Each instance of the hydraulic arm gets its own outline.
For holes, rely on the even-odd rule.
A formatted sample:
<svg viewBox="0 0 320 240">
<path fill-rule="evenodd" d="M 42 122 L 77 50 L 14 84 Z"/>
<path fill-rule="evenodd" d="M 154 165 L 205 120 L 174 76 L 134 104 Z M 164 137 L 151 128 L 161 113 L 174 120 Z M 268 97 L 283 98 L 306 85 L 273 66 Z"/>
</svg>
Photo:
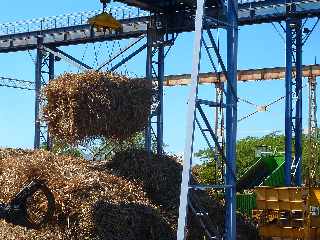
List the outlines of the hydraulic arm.
<svg viewBox="0 0 320 240">
<path fill-rule="evenodd" d="M 0 203 L 0 218 L 10 223 L 21 226 L 34 229 L 38 229 L 45 224 L 53 217 L 55 206 L 54 196 L 44 182 L 40 180 L 34 180 L 24 187 L 8 204 Z"/>
</svg>

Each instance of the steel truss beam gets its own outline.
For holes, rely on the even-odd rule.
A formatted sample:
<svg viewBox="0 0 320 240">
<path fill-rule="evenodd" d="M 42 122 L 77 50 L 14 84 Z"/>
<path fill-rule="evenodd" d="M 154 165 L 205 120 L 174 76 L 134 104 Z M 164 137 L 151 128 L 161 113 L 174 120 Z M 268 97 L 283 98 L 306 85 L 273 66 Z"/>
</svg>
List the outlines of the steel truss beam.
<svg viewBox="0 0 320 240">
<path fill-rule="evenodd" d="M 288 187 L 292 184 L 300 187 L 302 183 L 302 173 L 301 169 L 302 161 L 302 23 L 301 19 L 288 18 L 286 22 L 286 71 L 285 86 L 286 90 L 285 107 L 285 183 Z M 295 7 L 293 4 L 292 7 L 288 9 L 288 14 L 295 11 Z M 292 147 L 294 143 L 294 158 L 292 161 Z M 293 135 L 295 141 L 293 142 Z M 296 111 L 293 111 L 294 107 Z"/>
<path fill-rule="evenodd" d="M 274 68 L 248 69 L 249 70 L 238 70 L 237 77 L 238 82 L 261 81 L 276 80 L 280 80 L 285 79 L 286 67 L 276 67 Z M 191 74 L 180 74 L 178 75 L 173 75 L 165 76 L 164 86 L 174 86 L 187 85 L 191 83 Z M 223 72 L 213 73 L 207 72 L 209 73 L 199 73 L 199 84 L 219 84 L 219 82 L 226 82 L 226 78 Z M 304 65 L 302 69 L 303 77 L 320 76 L 320 64 L 315 64 L 313 65 Z M 293 74 L 295 74 L 295 67 L 293 67 Z"/>
<path fill-rule="evenodd" d="M 192 80 L 190 96 L 188 102 L 187 128 L 183 167 L 178 224 L 177 240 L 186 240 L 186 228 L 187 212 L 189 200 L 192 196 L 189 192 L 198 189 L 204 189 L 225 190 L 225 215 L 225 230 L 218 233 L 210 233 L 207 226 L 203 225 L 204 231 L 210 239 L 219 239 L 236 240 L 236 177 L 235 173 L 236 159 L 237 103 L 237 59 L 238 37 L 237 2 L 233 0 L 229 0 L 227 6 L 227 12 L 228 18 L 227 25 L 227 65 L 224 64 L 217 45 L 210 30 L 205 27 L 207 26 L 206 14 L 204 8 L 205 0 L 198 0 L 195 25 L 195 35 L 194 50 L 191 79 Z M 225 167 L 217 184 L 205 186 L 189 185 L 190 180 L 192 165 L 195 124 L 199 126 L 200 130 L 214 155 L 217 165 L 220 158 L 224 163 Z M 227 92 L 224 89 L 221 81 L 218 87 L 216 100 L 221 102 L 214 102 L 202 99 L 198 99 L 198 91 L 201 51 L 201 45 L 204 45 L 206 51 L 213 69 L 216 74 L 218 74 L 213 58 L 215 55 L 227 79 Z M 222 146 L 223 139 L 216 136 L 217 130 L 214 131 L 201 105 L 220 108 L 220 112 L 225 107 L 226 115 L 226 149 Z M 203 33 L 207 33 L 208 38 L 212 47 L 207 44 Z M 223 103 L 223 97 L 220 95 L 224 93 L 226 94 L 226 104 Z M 210 51 L 211 47 L 214 51 L 214 56 Z M 216 130 L 219 123 L 215 122 Z M 196 117 L 198 112 L 201 118 Z M 192 205 L 191 209 L 195 208 Z M 206 31 L 202 30 L 206 28 Z M 213 146 L 210 141 L 214 144 Z"/>
<path fill-rule="evenodd" d="M 259 69 L 239 70 L 237 76 L 238 82 L 260 81 L 279 80 L 285 79 L 286 68 L 282 67 L 277 67 L 273 68 L 265 68 Z M 17 79 L 8 77 L 0 77 L 0 86 L 3 87 L 15 88 L 25 90 L 35 90 L 34 81 L 30 81 Z M 168 87 L 173 86 L 181 86 L 190 84 L 191 78 L 191 74 L 183 74 L 179 75 L 171 75 L 165 76 L 163 85 Z M 225 75 L 221 72 L 216 73 L 199 73 L 199 84 L 215 84 L 218 86 L 226 81 Z M 320 76 L 320 64 L 316 64 L 312 65 L 303 65 L 302 76 L 307 78 Z M 293 74 L 295 74 L 295 68 L 293 68 Z M 97 71 L 101 70 L 100 66 Z M 110 59 L 108 64 L 112 62 Z M 153 81 L 157 81 L 154 78 Z"/>
</svg>

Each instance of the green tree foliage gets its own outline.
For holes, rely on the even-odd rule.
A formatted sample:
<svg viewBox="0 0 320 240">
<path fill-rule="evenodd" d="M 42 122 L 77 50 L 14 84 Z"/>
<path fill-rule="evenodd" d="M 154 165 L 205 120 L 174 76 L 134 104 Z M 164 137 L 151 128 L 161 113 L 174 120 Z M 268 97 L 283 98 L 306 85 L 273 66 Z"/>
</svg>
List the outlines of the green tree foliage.
<svg viewBox="0 0 320 240">
<path fill-rule="evenodd" d="M 269 151 L 277 153 L 284 153 L 285 139 L 284 135 L 278 134 L 276 132 L 260 137 L 248 137 L 241 139 L 237 141 L 237 177 L 241 176 L 245 171 L 257 161 L 256 154 L 256 149 L 262 146 L 267 146 Z M 204 149 L 206 150 L 201 150 L 194 155 L 203 160 L 203 164 L 196 166 L 195 171 L 197 176 L 202 182 L 209 183 L 214 183 L 214 174 L 216 166 L 215 162 L 213 158 L 213 153 L 208 149 Z M 309 140 L 307 135 L 303 135 L 302 140 L 302 145 L 303 152 L 302 156 L 303 160 L 303 175 L 306 175 L 307 168 L 306 168 L 309 155 L 308 149 L 309 145 Z M 320 154 L 320 148 L 319 139 L 317 139 L 315 145 L 316 143 L 318 151 Z M 318 156 L 318 163 L 319 161 L 319 154 Z M 293 155 L 294 157 L 294 150 Z"/>
<path fill-rule="evenodd" d="M 116 152 L 126 151 L 130 149 L 140 149 L 144 148 L 144 132 L 140 132 L 125 141 L 118 141 L 110 139 L 102 138 L 95 139 L 88 141 L 82 145 L 74 146 L 62 142 L 57 140 L 53 142 L 53 146 L 51 150 L 52 151 L 57 154 L 67 155 L 75 157 L 83 157 L 87 158 L 91 160 L 108 160 L 112 158 Z M 152 144 L 152 149 L 155 153 L 157 145 L 155 137 L 153 135 Z M 46 144 L 42 146 L 43 149 L 47 149 Z"/>
<path fill-rule="evenodd" d="M 133 148 L 138 149 L 140 149 L 144 147 L 144 134 L 141 132 L 129 139 L 121 142 L 109 139 L 100 139 L 98 143 L 93 144 L 89 149 L 93 157 L 93 160 L 106 160 L 111 159 L 114 154 L 121 151 L 125 151 Z"/>
<path fill-rule="evenodd" d="M 237 143 L 237 176 L 241 176 L 248 167 L 250 167 L 253 163 L 257 161 L 256 156 L 256 151 L 259 147 L 263 146 L 267 146 L 269 151 L 276 152 L 284 152 L 284 147 L 285 139 L 283 135 L 279 135 L 275 133 L 271 133 L 262 137 L 247 137 L 243 139 L 240 139 Z"/>
<path fill-rule="evenodd" d="M 75 147 L 59 141 L 54 141 L 51 151 L 57 154 L 62 155 L 66 155 L 76 157 L 83 157 L 84 155 L 80 148 Z M 45 145 L 44 149 L 48 148 Z"/>
</svg>

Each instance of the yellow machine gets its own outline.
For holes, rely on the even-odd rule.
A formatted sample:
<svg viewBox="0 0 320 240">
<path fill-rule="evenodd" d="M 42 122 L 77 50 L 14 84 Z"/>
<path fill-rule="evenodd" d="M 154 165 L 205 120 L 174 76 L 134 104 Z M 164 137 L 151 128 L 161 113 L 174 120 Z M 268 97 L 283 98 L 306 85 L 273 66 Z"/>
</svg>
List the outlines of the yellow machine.
<svg viewBox="0 0 320 240">
<path fill-rule="evenodd" d="M 308 151 L 307 162 L 305 165 L 306 170 L 304 175 L 305 183 L 302 187 L 259 187 L 255 188 L 256 204 L 256 209 L 253 210 L 252 215 L 258 226 L 259 232 L 262 239 L 277 239 L 294 240 L 298 239 L 305 240 L 320 240 L 320 198 L 319 159 L 318 148 L 319 144 L 316 114 L 316 99 L 313 95 L 315 92 L 316 82 L 315 77 L 309 77 L 309 121 L 308 144 Z"/>
<path fill-rule="evenodd" d="M 267 239 L 296 239 L 313 240 L 320 239 L 320 188 L 312 187 L 257 187 L 255 190 L 257 201 L 256 199 L 257 206 L 255 210 L 253 210 L 253 219 L 257 221 L 259 228 L 260 237 Z"/>
<path fill-rule="evenodd" d="M 89 19 L 88 22 L 91 26 L 97 28 L 98 31 L 101 31 L 102 28 L 104 31 L 109 30 L 109 31 L 113 30 L 120 31 L 122 28 L 122 24 L 118 21 L 110 14 L 109 15 L 106 11 L 106 5 L 111 1 L 109 0 L 100 0 L 100 1 L 103 5 L 103 12 L 100 14 Z"/>
</svg>

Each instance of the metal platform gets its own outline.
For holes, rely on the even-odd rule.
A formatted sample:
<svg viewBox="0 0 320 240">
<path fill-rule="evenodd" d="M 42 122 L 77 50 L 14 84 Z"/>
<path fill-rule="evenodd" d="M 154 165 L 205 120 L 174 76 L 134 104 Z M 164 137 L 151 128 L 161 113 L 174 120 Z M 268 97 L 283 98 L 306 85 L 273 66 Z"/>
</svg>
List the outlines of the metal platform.
<svg viewBox="0 0 320 240">
<path fill-rule="evenodd" d="M 0 53 L 20 51 L 36 49 L 37 45 L 37 38 L 42 36 L 44 45 L 52 45 L 56 47 L 79 44 L 118 39 L 125 39 L 140 36 L 147 33 L 147 25 L 150 20 L 149 13 L 135 8 L 129 9 L 115 10 L 113 15 L 123 23 L 123 31 L 119 33 L 106 31 L 107 32 L 98 32 L 86 23 L 89 18 L 99 11 L 93 11 L 86 13 L 74 14 L 70 14 L 62 16 L 39 19 L 28 21 L 22 21 L 11 23 L 0 24 Z M 239 20 L 239 25 L 248 25 L 273 22 L 286 20 L 287 16 L 286 8 L 294 3 L 296 7 L 295 13 L 290 15 L 292 17 L 304 18 L 309 17 L 320 16 L 320 0 L 305 0 L 303 1 L 293 0 L 287 3 L 281 0 L 275 0 L 271 1 L 259 1 L 247 3 L 240 3 L 238 12 Z M 170 16 L 161 15 L 161 19 L 162 23 L 167 25 L 167 31 L 177 33 L 182 32 L 193 31 L 193 13 L 187 11 L 173 12 Z M 211 28 L 219 27 L 224 24 L 213 20 L 210 24 Z M 133 3 L 130 5 L 137 6 L 141 6 Z M 128 3 L 132 1 L 122 1 Z M 168 1 L 158 1 L 161 2 L 170 2 Z M 173 1 L 177 3 L 181 1 Z"/>
<path fill-rule="evenodd" d="M 195 10 L 196 6 L 196 0 L 117 0 L 120 2 L 127 4 L 127 5 L 137 7 L 144 10 L 151 11 L 161 12 L 165 11 L 188 10 Z M 207 2 L 207 6 L 214 7 L 221 5 L 223 1 L 215 0 L 210 0 Z"/>
<path fill-rule="evenodd" d="M 140 11 L 134 8 L 122 8 L 120 9 L 107 9 L 123 24 L 123 29 L 121 32 L 109 31 L 98 31 L 87 23 L 88 19 L 100 12 L 100 10 L 94 11 L 83 12 L 52 17 L 48 17 L 44 18 L 0 24 L 0 53 L 30 50 L 36 49 L 37 45 L 37 40 L 39 37 L 43 38 L 43 43 L 46 45 L 52 45 L 56 47 L 96 42 L 109 40 L 122 39 L 140 36 L 146 32 L 149 12 Z"/>
<path fill-rule="evenodd" d="M 243 3 L 239 4 L 239 12 L 238 10 L 239 24 L 242 25 L 250 25 L 254 24 L 267 23 L 286 20 L 288 17 L 297 18 L 304 18 L 311 17 L 320 16 L 320 0 L 293 0 L 289 1 L 281 0 L 265 0 L 263 1 L 258 1 Z M 294 13 L 287 14 L 287 8 L 294 5 L 295 9 L 296 9 Z"/>
<path fill-rule="evenodd" d="M 71 26 L 59 28 L 55 28 L 30 32 L 27 32 L 0 36 L 0 52 L 2 53 L 20 51 L 31 50 L 36 49 L 37 45 L 37 39 L 42 36 L 45 45 L 53 45 L 56 47 L 89 43 L 98 42 L 109 40 L 124 39 L 136 37 L 143 35 L 146 31 L 148 22 L 146 18 L 142 17 L 138 19 L 134 19 L 126 20 L 121 21 L 123 25 L 123 31 L 121 32 L 97 31 L 96 29 L 92 29 L 89 24 Z"/>
</svg>

